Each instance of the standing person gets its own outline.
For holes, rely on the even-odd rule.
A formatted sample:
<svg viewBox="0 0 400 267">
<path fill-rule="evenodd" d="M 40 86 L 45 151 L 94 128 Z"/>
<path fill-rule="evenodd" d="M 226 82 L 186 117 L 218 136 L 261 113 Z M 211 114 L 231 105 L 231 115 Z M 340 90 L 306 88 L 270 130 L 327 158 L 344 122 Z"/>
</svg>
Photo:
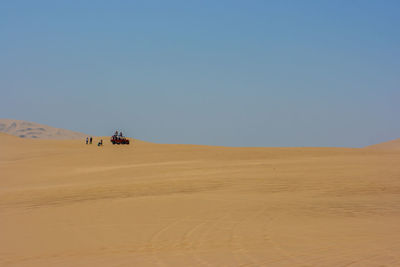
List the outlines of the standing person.
<svg viewBox="0 0 400 267">
<path fill-rule="evenodd" d="M 86 144 L 88 144 L 88 137 L 86 137 Z"/>
<path fill-rule="evenodd" d="M 90 138 L 90 144 L 92 144 L 92 140 L 93 140 L 91 136 Z"/>
</svg>

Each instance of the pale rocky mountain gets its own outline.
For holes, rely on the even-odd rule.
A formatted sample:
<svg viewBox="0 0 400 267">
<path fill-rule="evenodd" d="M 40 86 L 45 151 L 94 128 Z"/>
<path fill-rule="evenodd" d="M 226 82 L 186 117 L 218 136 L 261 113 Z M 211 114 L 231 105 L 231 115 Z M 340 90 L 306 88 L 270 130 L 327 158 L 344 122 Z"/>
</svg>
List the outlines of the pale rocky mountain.
<svg viewBox="0 0 400 267">
<path fill-rule="evenodd" d="M 87 135 L 83 133 L 53 127 L 37 123 L 19 120 L 5 119 L 0 119 L 0 132 L 1 132 L 16 136 L 23 138 L 49 139 L 81 139 L 86 137 Z"/>
</svg>

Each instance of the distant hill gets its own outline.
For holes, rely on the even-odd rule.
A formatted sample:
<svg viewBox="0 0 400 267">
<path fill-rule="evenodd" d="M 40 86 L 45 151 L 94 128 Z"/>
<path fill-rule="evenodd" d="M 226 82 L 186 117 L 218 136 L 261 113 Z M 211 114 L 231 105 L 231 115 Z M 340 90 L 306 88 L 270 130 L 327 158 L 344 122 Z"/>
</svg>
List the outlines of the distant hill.
<svg viewBox="0 0 400 267">
<path fill-rule="evenodd" d="M 400 150 L 400 138 L 390 141 L 373 145 L 366 147 L 367 148 L 377 149 L 388 150 Z"/>
<path fill-rule="evenodd" d="M 0 119 L 0 132 L 16 136 L 23 138 L 51 139 L 81 139 L 86 137 L 87 135 L 83 133 L 57 128 L 41 124 L 19 120 L 5 119 Z"/>
</svg>

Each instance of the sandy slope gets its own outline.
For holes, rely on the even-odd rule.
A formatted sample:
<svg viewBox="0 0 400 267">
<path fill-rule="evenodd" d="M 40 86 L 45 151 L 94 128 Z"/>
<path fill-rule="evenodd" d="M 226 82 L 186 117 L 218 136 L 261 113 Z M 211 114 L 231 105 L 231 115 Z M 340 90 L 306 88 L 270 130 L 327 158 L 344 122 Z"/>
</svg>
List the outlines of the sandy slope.
<svg viewBox="0 0 400 267">
<path fill-rule="evenodd" d="M 79 141 L 36 140 L 22 139 L 0 133 L 0 266 L 400 266 L 400 153 L 396 151 L 328 148 L 231 148 L 183 145 L 162 145 L 140 142 L 127 146 L 113 146 L 106 142 L 104 147 L 86 145 Z"/>
<path fill-rule="evenodd" d="M 41 124 L 19 120 L 5 119 L 0 119 L 0 132 L 1 132 L 16 136 L 23 138 L 51 139 L 78 139 L 87 138 L 85 134 L 64 129 L 56 128 L 49 126 Z"/>
<path fill-rule="evenodd" d="M 374 149 L 391 150 L 400 150 L 400 138 L 390 141 L 373 145 L 367 147 L 367 148 Z"/>
</svg>

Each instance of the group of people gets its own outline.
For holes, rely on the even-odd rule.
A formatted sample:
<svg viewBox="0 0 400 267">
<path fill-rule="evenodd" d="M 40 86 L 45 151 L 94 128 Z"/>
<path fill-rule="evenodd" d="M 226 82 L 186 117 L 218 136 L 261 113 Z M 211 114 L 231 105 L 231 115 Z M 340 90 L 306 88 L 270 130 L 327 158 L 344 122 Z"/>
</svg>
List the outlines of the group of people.
<svg viewBox="0 0 400 267">
<path fill-rule="evenodd" d="M 118 132 L 117 130 L 114 135 L 111 138 L 111 142 L 112 140 L 113 144 L 117 143 L 118 144 L 129 144 L 129 140 L 123 136 L 123 135 L 122 131 Z M 93 140 L 93 137 L 86 137 L 86 144 L 92 144 Z M 103 146 L 103 140 L 101 139 L 98 143 L 97 145 L 99 146 Z"/>
<path fill-rule="evenodd" d="M 119 140 L 123 138 L 122 130 L 121 132 L 116 131 L 114 135 L 113 134 L 112 139 L 117 140 Z"/>
<path fill-rule="evenodd" d="M 89 144 L 87 143 L 92 144 L 93 138 L 92 137 L 88 138 L 90 137 L 86 137 L 86 144 Z"/>
<path fill-rule="evenodd" d="M 114 135 L 112 136 L 110 140 L 113 145 L 117 144 L 118 145 L 125 145 L 125 144 L 129 145 L 130 142 L 129 139 L 123 136 L 122 131 L 121 132 L 115 131 Z"/>
<path fill-rule="evenodd" d="M 93 140 L 93 138 L 91 137 L 87 137 L 86 140 L 86 144 L 92 144 Z M 98 143 L 97 145 L 99 146 L 103 146 L 103 140 L 101 139 Z"/>
<path fill-rule="evenodd" d="M 118 131 L 116 131 L 114 135 L 116 137 L 123 137 L 122 131 L 118 133 Z"/>
</svg>

